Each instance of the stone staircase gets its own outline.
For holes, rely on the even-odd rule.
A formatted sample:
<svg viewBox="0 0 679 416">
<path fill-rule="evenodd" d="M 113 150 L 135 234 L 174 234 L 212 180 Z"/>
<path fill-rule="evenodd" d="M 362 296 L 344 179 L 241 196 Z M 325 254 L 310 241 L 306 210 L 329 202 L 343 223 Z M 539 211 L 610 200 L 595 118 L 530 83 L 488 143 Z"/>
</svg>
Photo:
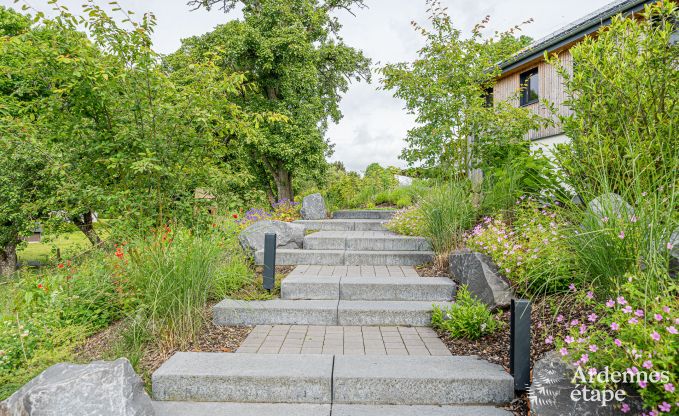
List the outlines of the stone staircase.
<svg viewBox="0 0 679 416">
<path fill-rule="evenodd" d="M 306 231 L 318 231 L 304 237 L 304 249 L 278 249 L 276 257 L 277 265 L 302 265 L 306 264 L 321 265 L 416 265 L 432 261 L 434 255 L 428 241 L 421 237 L 403 236 L 387 231 L 384 224 L 396 211 L 381 211 L 360 210 L 356 211 L 339 211 L 333 214 L 333 219 L 321 220 L 301 220 L 295 222 L 305 226 Z M 261 250 L 255 253 L 255 262 L 259 265 L 263 264 L 264 252 Z"/>
<path fill-rule="evenodd" d="M 496 407 L 514 399 L 513 379 L 502 367 L 471 356 L 453 356 L 429 327 L 432 305 L 444 307 L 451 304 L 456 286 L 449 278 L 420 277 L 412 266 L 386 262 L 389 256 L 399 258 L 398 262 L 417 263 L 405 253 L 430 253 L 428 243 L 421 238 L 397 236 L 377 228 L 389 213 L 384 211 L 350 211 L 335 213 L 335 219 L 315 222 L 326 230 L 307 236 L 304 252 L 312 252 L 316 262 L 311 265 L 299 265 L 281 283 L 281 299 L 265 301 L 239 301 L 226 299 L 213 308 L 213 321 L 219 325 L 258 325 L 236 353 L 178 352 L 151 375 L 157 416 L 189 415 L 244 416 L 296 415 L 301 416 L 344 416 L 467 415 L 490 416 L 511 414 Z M 375 265 L 345 265 L 345 261 L 356 261 L 360 252 L 372 253 Z M 278 250 L 277 263 L 288 255 L 285 250 Z M 328 264 L 327 257 L 335 259 Z"/>
</svg>

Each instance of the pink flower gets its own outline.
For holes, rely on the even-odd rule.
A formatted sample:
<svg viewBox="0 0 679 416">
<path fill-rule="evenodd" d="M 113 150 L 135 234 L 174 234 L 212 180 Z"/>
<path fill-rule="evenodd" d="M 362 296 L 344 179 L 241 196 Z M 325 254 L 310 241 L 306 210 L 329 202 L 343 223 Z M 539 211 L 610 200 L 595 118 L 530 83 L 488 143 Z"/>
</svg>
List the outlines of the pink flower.
<svg viewBox="0 0 679 416">
<path fill-rule="evenodd" d="M 621 305 L 625 305 L 627 302 L 623 296 L 621 296 L 617 298 L 617 303 Z"/>
<path fill-rule="evenodd" d="M 625 237 L 625 232 L 623 231 L 621 231 L 618 236 L 620 239 L 624 239 Z"/>
<path fill-rule="evenodd" d="M 548 344 L 552 344 L 553 342 L 553 338 L 551 335 L 549 336 L 545 339 L 545 343 Z"/>
<path fill-rule="evenodd" d="M 607 223 L 609 220 L 610 219 L 606 216 L 605 215 L 602 219 L 602 222 Z"/>
<path fill-rule="evenodd" d="M 635 315 L 639 317 L 644 317 L 644 311 L 640 309 L 639 309 L 635 311 Z"/>
<path fill-rule="evenodd" d="M 579 320 L 575 319 L 571 321 L 570 324 L 572 326 L 577 326 L 579 324 Z"/>
<path fill-rule="evenodd" d="M 632 367 L 627 369 L 627 373 L 633 375 L 638 373 L 638 369 L 634 366 Z"/>
<path fill-rule="evenodd" d="M 563 322 L 564 319 L 563 315 L 559 314 L 556 318 L 556 321 L 559 323 Z"/>
<path fill-rule="evenodd" d="M 615 345 L 619 347 L 623 345 L 622 344 L 621 340 L 620 340 L 616 338 L 614 341 Z"/>
<path fill-rule="evenodd" d="M 572 291 L 576 291 L 576 287 L 572 282 L 569 286 L 569 289 Z"/>
<path fill-rule="evenodd" d="M 632 312 L 632 307 L 628 305 L 626 307 L 622 309 L 623 312 L 627 314 L 628 314 Z"/>
<path fill-rule="evenodd" d="M 612 322 L 610 326 L 611 329 L 615 331 L 619 330 L 619 328 L 620 328 L 618 323 L 614 322 Z"/>
<path fill-rule="evenodd" d="M 597 352 L 598 348 L 598 346 L 594 344 L 593 344 L 589 346 L 589 350 L 592 352 Z"/>
<path fill-rule="evenodd" d="M 660 314 L 655 314 L 654 317 L 656 321 L 661 321 L 663 320 L 663 316 Z"/>
<path fill-rule="evenodd" d="M 660 339 L 661 338 L 659 333 L 655 331 L 653 331 L 652 335 L 651 333 L 651 338 L 656 341 L 659 341 Z"/>
<path fill-rule="evenodd" d="M 582 354 L 582 356 L 580 358 L 580 362 L 583 363 L 583 364 L 588 362 L 589 358 L 588 354 Z"/>
<path fill-rule="evenodd" d="M 670 308 L 667 306 L 663 306 L 663 308 L 662 308 L 665 313 L 670 313 Z"/>
<path fill-rule="evenodd" d="M 641 389 L 642 387 L 642 389 L 647 387 L 647 382 L 642 380 L 639 380 L 638 384 Z"/>
<path fill-rule="evenodd" d="M 568 353 L 568 352 L 567 348 L 564 347 L 560 349 L 560 353 L 562 356 L 566 356 Z"/>
<path fill-rule="evenodd" d="M 632 318 L 628 320 L 628 323 L 633 324 L 633 325 L 638 323 L 639 322 L 637 318 Z"/>
<path fill-rule="evenodd" d="M 670 327 L 666 327 L 666 330 L 671 334 L 677 335 L 676 334 L 678 333 L 677 329 L 673 326 L 668 326 Z"/>
<path fill-rule="evenodd" d="M 623 403 L 621 406 L 621 409 L 620 409 L 622 413 L 628 413 L 630 411 L 630 407 L 627 403 Z"/>
<path fill-rule="evenodd" d="M 588 291 L 586 295 L 588 299 L 593 299 L 594 297 L 594 295 L 592 291 Z"/>
<path fill-rule="evenodd" d="M 588 370 L 588 374 L 592 375 L 592 376 L 597 374 L 598 372 L 596 368 L 589 368 Z"/>
<path fill-rule="evenodd" d="M 588 319 L 590 322 L 594 322 L 596 321 L 598 317 L 595 313 L 590 313 L 592 314 L 588 315 Z"/>
<path fill-rule="evenodd" d="M 650 360 L 647 360 L 643 362 L 642 367 L 648 369 L 652 368 L 653 364 L 652 363 Z"/>
<path fill-rule="evenodd" d="M 568 344 L 572 343 L 573 341 L 574 343 L 574 338 L 571 336 L 566 336 L 564 339 L 564 341 Z"/>
<path fill-rule="evenodd" d="M 582 324 L 579 329 L 579 331 L 581 335 L 584 334 L 587 330 L 588 329 L 586 325 L 584 324 Z"/>
<path fill-rule="evenodd" d="M 673 248 L 673 244 L 669 242 L 668 241 L 666 248 L 667 246 L 667 250 L 672 250 Z"/>
<path fill-rule="evenodd" d="M 606 306 L 609 308 L 613 307 L 615 305 L 615 301 L 612 299 L 610 299 L 606 302 Z"/>
<path fill-rule="evenodd" d="M 671 408 L 671 405 L 666 402 L 662 401 L 664 402 L 662 404 L 658 406 L 659 410 L 666 413 L 670 412 Z"/>
<path fill-rule="evenodd" d="M 675 392 L 675 388 L 673 384 L 672 383 L 668 383 L 664 385 L 664 390 L 668 392 L 673 393 Z"/>
</svg>

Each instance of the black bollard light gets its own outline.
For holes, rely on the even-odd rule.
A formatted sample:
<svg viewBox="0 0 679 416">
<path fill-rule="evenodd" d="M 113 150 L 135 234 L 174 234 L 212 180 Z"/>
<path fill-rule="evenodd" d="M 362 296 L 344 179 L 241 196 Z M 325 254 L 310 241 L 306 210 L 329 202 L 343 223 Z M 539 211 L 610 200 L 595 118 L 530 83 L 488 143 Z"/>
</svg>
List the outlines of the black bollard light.
<svg viewBox="0 0 679 416">
<path fill-rule="evenodd" d="M 263 283 L 264 289 L 270 291 L 275 287 L 275 270 L 276 248 L 276 233 L 265 233 L 264 256 Z"/>
<path fill-rule="evenodd" d="M 512 299 L 510 311 L 510 372 L 514 379 L 514 387 L 516 391 L 526 391 L 530 385 L 530 364 L 531 342 L 531 306 L 530 301 L 521 299 L 517 300 Z"/>
</svg>

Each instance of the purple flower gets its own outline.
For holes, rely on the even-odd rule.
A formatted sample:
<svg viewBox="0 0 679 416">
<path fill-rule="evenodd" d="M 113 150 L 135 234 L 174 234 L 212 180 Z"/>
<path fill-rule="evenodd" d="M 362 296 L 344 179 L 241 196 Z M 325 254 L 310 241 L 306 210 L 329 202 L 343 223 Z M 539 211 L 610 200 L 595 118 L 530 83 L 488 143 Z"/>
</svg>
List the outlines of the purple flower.
<svg viewBox="0 0 679 416">
<path fill-rule="evenodd" d="M 570 324 L 572 326 L 577 326 L 579 324 L 579 320 L 575 319 L 571 321 Z"/>
<path fill-rule="evenodd" d="M 564 319 L 563 315 L 559 314 L 556 318 L 556 321 L 559 323 L 563 322 Z"/>
<path fill-rule="evenodd" d="M 632 312 L 632 307 L 628 305 L 626 307 L 622 309 L 623 312 L 627 314 L 628 314 Z"/>
<path fill-rule="evenodd" d="M 621 231 L 618 236 L 620 239 L 624 239 L 625 237 L 625 232 L 623 231 Z"/>
<path fill-rule="evenodd" d="M 629 319 L 628 323 L 632 324 L 633 325 L 637 324 L 639 322 L 637 318 L 633 318 Z"/>
<path fill-rule="evenodd" d="M 592 375 L 596 375 L 598 373 L 597 369 L 593 367 L 588 369 L 588 374 L 594 376 Z"/>
<path fill-rule="evenodd" d="M 615 345 L 619 347 L 623 345 L 622 344 L 621 340 L 616 338 L 614 341 Z"/>
<path fill-rule="evenodd" d="M 553 338 L 551 335 L 549 336 L 545 339 L 545 343 L 548 344 L 552 344 L 553 342 Z"/>
<path fill-rule="evenodd" d="M 582 324 L 579 329 L 579 333 L 582 335 L 583 334 L 587 331 L 587 326 L 584 324 Z"/>
<path fill-rule="evenodd" d="M 638 384 L 641 389 L 642 387 L 642 389 L 647 387 L 647 382 L 642 380 L 639 380 Z"/>
<path fill-rule="evenodd" d="M 665 313 L 670 313 L 670 308 L 667 306 L 663 306 L 663 308 L 662 308 Z"/>
<path fill-rule="evenodd" d="M 638 369 L 634 366 L 632 367 L 627 369 L 627 373 L 633 375 L 637 374 L 638 373 Z"/>
<path fill-rule="evenodd" d="M 664 402 L 660 405 L 658 407 L 660 411 L 668 413 L 671 409 L 671 405 L 664 401 L 662 401 Z"/>
<path fill-rule="evenodd" d="M 673 248 L 673 244 L 669 242 L 668 242 L 666 246 L 667 248 L 667 250 L 672 250 Z"/>
<path fill-rule="evenodd" d="M 606 306 L 609 308 L 613 307 L 615 305 L 615 301 L 612 299 L 610 299 L 606 302 Z"/>
<path fill-rule="evenodd" d="M 623 296 L 621 296 L 617 298 L 617 303 L 621 305 L 625 305 L 627 302 Z"/>
<path fill-rule="evenodd" d="M 619 328 L 620 328 L 618 323 L 614 322 L 612 322 L 610 326 L 611 329 L 615 331 L 619 330 Z"/>
<path fill-rule="evenodd" d="M 671 334 L 675 335 L 679 332 L 677 330 L 674 326 L 665 327 L 667 328 L 665 329 Z"/>
<path fill-rule="evenodd" d="M 659 341 L 661 337 L 660 338 L 660 334 L 656 331 L 652 331 L 654 332 L 651 334 L 651 338 L 656 341 Z"/>
<path fill-rule="evenodd" d="M 610 219 L 606 216 L 605 215 L 602 219 L 602 222 L 607 223 L 609 220 Z"/>
<path fill-rule="evenodd" d="M 663 320 L 663 316 L 660 314 L 655 314 L 654 317 L 656 321 L 661 321 Z"/>
<path fill-rule="evenodd" d="M 636 223 L 638 220 L 636 216 L 634 215 L 632 215 L 630 219 L 631 224 L 632 223 Z"/>
<path fill-rule="evenodd" d="M 668 383 L 664 385 L 664 390 L 668 392 L 673 393 L 675 392 L 675 387 L 672 383 Z"/>
<path fill-rule="evenodd" d="M 588 315 L 588 319 L 590 322 L 594 322 L 596 321 L 598 317 L 596 313 L 590 313 L 592 314 Z"/>
<path fill-rule="evenodd" d="M 635 315 L 639 317 L 644 317 L 644 311 L 640 309 L 639 309 L 635 311 Z"/>
<path fill-rule="evenodd" d="M 650 360 L 647 360 L 643 362 L 642 367 L 648 369 L 652 368 L 653 364 L 652 363 Z"/>
<path fill-rule="evenodd" d="M 587 295 L 587 298 L 591 300 L 592 299 L 594 298 L 594 295 L 592 291 L 588 291 L 586 297 Z"/>
<path fill-rule="evenodd" d="M 620 409 L 622 413 L 628 413 L 630 411 L 630 407 L 627 403 L 623 403 L 621 406 L 621 409 Z"/>
<path fill-rule="evenodd" d="M 589 346 L 589 350 L 592 352 L 597 352 L 598 350 L 598 346 L 594 344 L 593 344 Z"/>
<path fill-rule="evenodd" d="M 572 343 L 573 341 L 574 343 L 574 338 L 571 336 L 566 336 L 564 339 L 564 341 L 568 344 Z"/>
<path fill-rule="evenodd" d="M 583 363 L 583 364 L 588 362 L 589 358 L 588 354 L 582 354 L 580 358 L 580 362 Z"/>
<path fill-rule="evenodd" d="M 572 291 L 576 291 L 576 287 L 572 282 L 569 286 L 569 289 Z"/>
<path fill-rule="evenodd" d="M 567 348 L 564 347 L 560 349 L 560 353 L 562 356 L 566 356 L 568 353 L 568 352 Z"/>
</svg>

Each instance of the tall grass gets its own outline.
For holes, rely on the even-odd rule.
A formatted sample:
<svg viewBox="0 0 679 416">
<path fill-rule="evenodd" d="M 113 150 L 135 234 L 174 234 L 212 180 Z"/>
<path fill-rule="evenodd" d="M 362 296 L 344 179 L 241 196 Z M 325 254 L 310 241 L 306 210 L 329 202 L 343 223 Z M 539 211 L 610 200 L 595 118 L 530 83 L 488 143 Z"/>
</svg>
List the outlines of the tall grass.
<svg viewBox="0 0 679 416">
<path fill-rule="evenodd" d="M 472 203 L 470 195 L 470 186 L 465 182 L 450 182 L 438 186 L 433 189 L 427 198 L 423 199 L 420 205 L 424 223 L 424 232 L 426 237 L 430 239 L 433 248 L 436 253 L 441 255 L 446 254 L 453 249 L 462 245 L 464 232 L 474 225 L 478 213 Z"/>
</svg>

